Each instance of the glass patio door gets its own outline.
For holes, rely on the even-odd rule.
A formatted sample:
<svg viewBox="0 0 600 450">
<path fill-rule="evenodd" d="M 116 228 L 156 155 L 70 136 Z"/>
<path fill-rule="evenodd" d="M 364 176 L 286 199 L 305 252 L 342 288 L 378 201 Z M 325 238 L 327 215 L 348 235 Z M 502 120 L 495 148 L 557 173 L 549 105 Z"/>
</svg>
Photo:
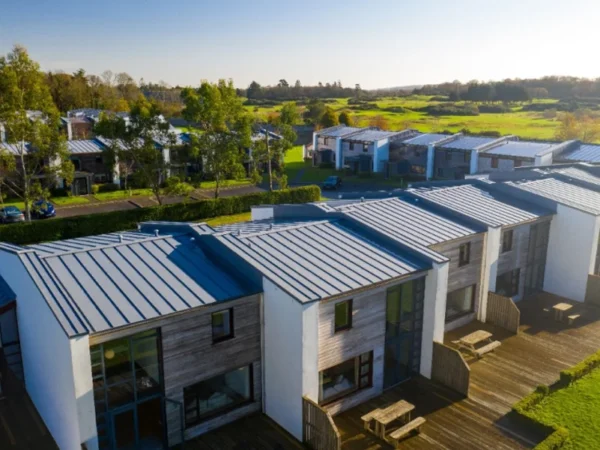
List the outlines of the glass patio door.
<svg viewBox="0 0 600 450">
<path fill-rule="evenodd" d="M 111 412 L 111 425 L 113 446 L 114 450 L 135 450 L 137 447 L 137 443 L 135 417 L 135 410 L 133 406 L 130 406 Z"/>
<path fill-rule="evenodd" d="M 164 448 L 161 398 L 155 398 L 141 403 L 129 405 L 110 412 L 110 423 L 112 450 L 160 450 Z"/>
</svg>

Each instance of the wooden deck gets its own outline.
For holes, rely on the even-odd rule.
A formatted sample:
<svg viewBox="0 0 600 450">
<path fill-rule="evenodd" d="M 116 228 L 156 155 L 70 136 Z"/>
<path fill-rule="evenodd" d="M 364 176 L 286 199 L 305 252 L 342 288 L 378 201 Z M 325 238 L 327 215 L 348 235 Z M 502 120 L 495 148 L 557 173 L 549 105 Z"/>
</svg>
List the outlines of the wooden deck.
<svg viewBox="0 0 600 450">
<path fill-rule="evenodd" d="M 3 382 L 2 384 L 4 397 L 0 399 L 0 449 L 5 450 L 59 450 L 57 446 L 21 383 L 7 367 L 4 361 L 4 357 L 0 348 L 0 371 L 2 371 Z"/>
<path fill-rule="evenodd" d="M 388 449 L 392 447 L 364 430 L 360 417 L 373 409 L 404 399 L 416 405 L 413 417 L 422 416 L 427 419 L 420 435 L 409 437 L 401 442 L 401 449 L 520 449 L 533 447 L 545 437 L 530 429 L 525 429 L 511 418 L 510 410 L 513 404 L 540 384 L 550 384 L 557 380 L 560 371 L 577 363 L 600 348 L 600 310 L 579 305 L 572 309 L 573 313 L 583 312 L 580 321 L 571 326 L 555 322 L 553 313 L 542 311 L 565 299 L 543 294 L 518 303 L 521 313 L 520 334 L 514 335 L 494 326 L 474 322 L 449 333 L 445 337 L 446 344 L 479 329 L 487 330 L 493 333 L 493 339 L 502 341 L 502 345 L 492 353 L 487 354 L 480 360 L 466 358 L 471 368 L 470 398 L 465 398 L 439 385 L 422 378 L 410 380 L 376 398 L 334 417 L 342 438 L 343 450 Z"/>
</svg>

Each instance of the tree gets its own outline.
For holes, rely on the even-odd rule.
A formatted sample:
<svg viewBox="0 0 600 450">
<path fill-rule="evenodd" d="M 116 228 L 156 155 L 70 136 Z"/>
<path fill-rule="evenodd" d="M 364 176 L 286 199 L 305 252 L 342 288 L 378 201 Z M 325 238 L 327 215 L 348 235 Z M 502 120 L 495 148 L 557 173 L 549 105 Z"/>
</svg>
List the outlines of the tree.
<svg viewBox="0 0 600 450">
<path fill-rule="evenodd" d="M 265 139 L 258 140 L 253 143 L 252 153 L 255 163 L 266 164 L 267 168 L 269 188 L 272 192 L 273 188 L 273 180 L 276 178 L 281 189 L 285 189 L 287 185 L 287 177 L 283 172 L 283 167 L 282 163 L 285 159 L 286 152 L 293 147 L 297 137 L 293 127 L 298 121 L 300 117 L 295 102 L 288 102 L 283 105 L 280 115 L 272 119 L 269 123 L 274 129 L 274 132 L 281 137 L 273 139 L 265 128 Z M 279 173 L 273 175 L 272 164 L 274 160 L 278 162 Z"/>
<path fill-rule="evenodd" d="M 164 157 L 163 151 L 170 149 L 176 144 L 176 138 L 169 128 L 169 123 L 164 121 L 156 103 L 140 97 L 132 106 L 127 124 L 123 118 L 115 115 L 103 115 L 95 130 L 96 134 L 107 139 L 108 145 L 109 158 L 116 165 L 123 161 L 131 163 L 135 166 L 135 175 L 140 183 L 150 187 L 158 203 L 162 206 L 163 198 L 162 186 L 168 177 L 170 166 L 169 158 Z"/>
<path fill-rule="evenodd" d="M 566 140 L 572 140 L 576 139 L 585 142 L 592 142 L 596 140 L 600 137 L 600 119 L 594 117 L 588 113 L 575 114 L 571 113 L 564 113 L 559 118 L 560 124 L 556 134 L 557 139 L 565 141 Z"/>
<path fill-rule="evenodd" d="M 350 115 L 347 111 L 342 111 L 339 115 L 339 123 L 347 126 L 351 126 L 352 122 L 352 119 Z"/>
<path fill-rule="evenodd" d="M 12 52 L 5 57 L 0 58 L 0 121 L 5 126 L 8 142 L 14 144 L 16 155 L 0 149 L 0 167 L 2 171 L 0 182 L 9 192 L 22 199 L 25 205 L 25 213 L 27 220 L 31 220 L 31 205 L 36 196 L 42 194 L 42 186 L 38 179 L 40 175 L 51 184 L 56 184 L 56 180 L 64 179 L 69 186 L 72 182 L 74 175 L 74 167 L 69 158 L 64 138 L 59 131 L 59 114 L 53 101 L 43 73 L 36 62 L 30 59 L 26 49 L 20 46 L 15 46 Z M 40 111 L 40 115 L 28 116 L 28 110 Z"/>
<path fill-rule="evenodd" d="M 326 128 L 334 126 L 339 124 L 338 118 L 332 108 L 326 106 L 325 111 L 319 121 L 319 124 L 324 128 Z"/>
<path fill-rule="evenodd" d="M 304 121 L 308 124 L 316 125 L 320 123 L 321 118 L 325 112 L 326 106 L 322 101 L 312 99 L 309 103 L 303 115 Z"/>
<path fill-rule="evenodd" d="M 184 118 L 193 123 L 198 123 L 202 133 L 192 133 L 190 146 L 192 154 L 198 154 L 203 159 L 204 167 L 209 169 L 216 180 L 214 196 L 218 198 L 221 182 L 229 176 L 236 178 L 242 177 L 243 168 L 241 164 L 242 150 L 251 146 L 251 117 L 246 111 L 241 100 L 238 96 L 231 80 L 227 81 L 221 79 L 215 84 L 203 81 L 198 89 L 188 88 L 184 89 L 181 95 L 185 106 L 183 112 Z"/>
<path fill-rule="evenodd" d="M 381 115 L 377 115 L 377 116 L 372 117 L 369 122 L 369 126 L 374 127 L 376 127 L 382 130 L 389 130 L 389 122 L 385 117 Z"/>
</svg>

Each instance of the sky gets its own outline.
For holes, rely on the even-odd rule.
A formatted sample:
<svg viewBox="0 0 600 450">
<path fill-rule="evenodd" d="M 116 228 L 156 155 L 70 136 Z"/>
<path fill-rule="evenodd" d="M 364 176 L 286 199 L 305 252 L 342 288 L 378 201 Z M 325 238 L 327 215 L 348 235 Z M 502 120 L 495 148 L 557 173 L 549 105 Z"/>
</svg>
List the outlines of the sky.
<svg viewBox="0 0 600 450">
<path fill-rule="evenodd" d="M 216 81 L 220 78 L 232 78 L 237 87 L 246 87 L 253 79 L 263 85 L 274 85 L 282 78 L 292 84 L 299 79 L 304 86 L 340 80 L 345 87 L 358 83 L 365 89 L 436 83 L 445 81 L 496 80 L 507 78 L 528 78 L 549 75 L 567 75 L 593 78 L 600 77 L 600 60 L 598 56 L 600 5 L 599 0 L 344 0 L 306 0 L 300 1 L 274 0 L 102 0 L 98 1 L 0 0 L 0 55 L 7 54 L 15 43 L 24 45 L 45 70 L 73 72 L 80 68 L 91 74 L 99 74 L 106 70 L 129 73 L 134 79 L 185 86 L 196 85 L 202 80 Z"/>
</svg>

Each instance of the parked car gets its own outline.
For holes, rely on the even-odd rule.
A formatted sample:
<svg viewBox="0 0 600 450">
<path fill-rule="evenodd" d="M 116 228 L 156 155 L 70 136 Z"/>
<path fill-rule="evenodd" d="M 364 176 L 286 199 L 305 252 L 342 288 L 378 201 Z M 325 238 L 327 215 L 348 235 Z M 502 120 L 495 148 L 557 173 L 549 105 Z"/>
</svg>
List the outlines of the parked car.
<svg viewBox="0 0 600 450">
<path fill-rule="evenodd" d="M 50 218 L 56 216 L 56 212 L 53 204 L 45 200 L 39 200 L 33 204 L 32 213 L 33 217 L 40 219 Z"/>
<path fill-rule="evenodd" d="M 342 179 L 338 176 L 329 176 L 324 182 L 322 186 L 325 190 L 329 189 L 333 189 L 334 190 L 339 188 L 342 184 Z"/>
<path fill-rule="evenodd" d="M 13 206 L 6 206 L 0 210 L 0 222 L 5 224 L 12 223 L 21 222 L 25 220 L 24 215 L 17 207 Z"/>
</svg>

